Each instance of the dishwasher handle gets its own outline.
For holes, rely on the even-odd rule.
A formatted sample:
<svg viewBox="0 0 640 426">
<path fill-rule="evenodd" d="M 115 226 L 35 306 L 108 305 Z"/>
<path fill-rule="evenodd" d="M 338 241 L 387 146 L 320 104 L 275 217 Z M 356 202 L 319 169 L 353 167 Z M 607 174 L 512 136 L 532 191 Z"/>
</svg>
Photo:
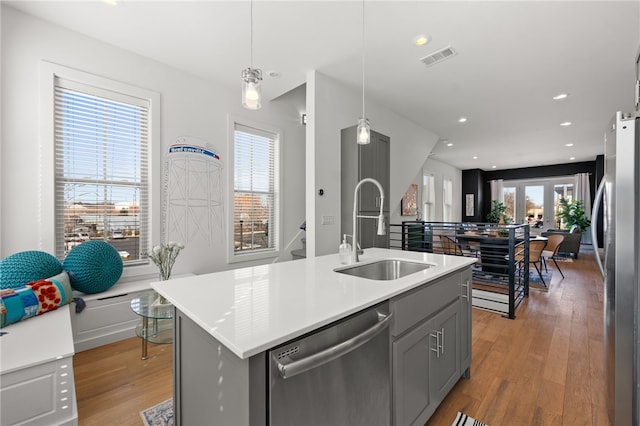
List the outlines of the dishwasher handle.
<svg viewBox="0 0 640 426">
<path fill-rule="evenodd" d="M 301 359 L 287 364 L 283 364 L 274 357 L 273 359 L 280 374 L 283 379 L 291 378 L 299 374 L 325 364 L 350 352 L 360 347 L 372 339 L 386 328 L 388 327 L 393 314 L 391 313 L 385 314 L 378 312 L 378 322 L 371 327 L 359 334 L 349 339 L 330 347 Z"/>
</svg>

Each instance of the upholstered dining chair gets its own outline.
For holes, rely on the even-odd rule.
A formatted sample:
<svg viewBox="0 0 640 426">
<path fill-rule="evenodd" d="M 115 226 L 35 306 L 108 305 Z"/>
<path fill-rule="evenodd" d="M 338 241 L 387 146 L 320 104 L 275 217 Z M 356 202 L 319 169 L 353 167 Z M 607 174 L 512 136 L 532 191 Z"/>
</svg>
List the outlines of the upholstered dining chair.
<svg viewBox="0 0 640 426">
<path fill-rule="evenodd" d="M 439 235 L 442 247 L 442 253 L 450 255 L 463 256 L 464 254 L 460 246 L 456 241 L 449 237 L 445 235 Z"/>
<path fill-rule="evenodd" d="M 563 273 L 556 260 L 557 255 L 560 247 L 565 237 L 561 233 L 555 234 L 548 234 L 547 239 L 547 245 L 542 253 L 542 257 L 544 266 L 546 272 L 547 268 L 546 263 L 547 259 L 551 259 L 560 273 L 563 279 L 564 277 Z"/>
</svg>

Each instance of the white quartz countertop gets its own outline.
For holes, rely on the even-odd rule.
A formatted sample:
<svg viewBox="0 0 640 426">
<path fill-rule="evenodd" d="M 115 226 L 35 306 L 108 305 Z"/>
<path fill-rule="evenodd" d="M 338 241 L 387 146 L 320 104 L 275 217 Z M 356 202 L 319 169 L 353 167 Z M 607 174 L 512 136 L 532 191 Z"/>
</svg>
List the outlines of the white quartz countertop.
<svg viewBox="0 0 640 426">
<path fill-rule="evenodd" d="M 56 310 L 15 323 L 0 329 L 4 333 L 0 338 L 0 373 L 4 374 L 74 355 L 74 347 L 70 313 L 70 305 L 65 305 Z"/>
<path fill-rule="evenodd" d="M 474 263 L 475 258 L 406 251 L 370 248 L 360 258 L 360 264 L 379 259 L 403 259 L 429 263 L 435 266 L 399 279 L 386 281 L 361 278 L 335 272 L 341 265 L 337 254 L 238 269 L 151 283 L 152 287 L 192 320 L 239 357 L 244 359 L 347 316 Z"/>
</svg>

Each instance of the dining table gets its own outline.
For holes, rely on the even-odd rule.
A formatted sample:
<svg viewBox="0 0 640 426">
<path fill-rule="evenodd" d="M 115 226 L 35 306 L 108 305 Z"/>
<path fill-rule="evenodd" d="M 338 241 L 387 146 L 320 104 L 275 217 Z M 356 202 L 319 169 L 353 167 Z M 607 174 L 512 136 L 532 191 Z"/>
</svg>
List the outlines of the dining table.
<svg viewBox="0 0 640 426">
<path fill-rule="evenodd" d="M 507 275 L 509 262 L 508 256 L 509 252 L 509 236 L 501 236 L 497 233 L 489 232 L 468 231 L 456 234 L 456 241 L 461 247 L 477 253 L 476 255 L 480 260 L 479 264 L 483 272 L 492 274 Z M 538 240 L 547 241 L 547 237 L 535 236 L 530 236 L 529 241 Z M 516 236 L 515 241 L 516 245 L 525 240 L 522 236 Z"/>
</svg>

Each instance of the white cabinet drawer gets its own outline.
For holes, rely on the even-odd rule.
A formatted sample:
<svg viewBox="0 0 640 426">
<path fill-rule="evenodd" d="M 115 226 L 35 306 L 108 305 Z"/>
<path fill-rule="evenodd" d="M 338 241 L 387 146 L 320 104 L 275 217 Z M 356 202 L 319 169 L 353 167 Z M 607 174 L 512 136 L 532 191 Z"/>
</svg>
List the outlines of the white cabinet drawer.
<svg viewBox="0 0 640 426">
<path fill-rule="evenodd" d="M 77 414 L 74 383 L 72 357 L 68 357 L 1 375 L 0 400 L 0 425 L 46 425 L 77 424 Z"/>
</svg>

